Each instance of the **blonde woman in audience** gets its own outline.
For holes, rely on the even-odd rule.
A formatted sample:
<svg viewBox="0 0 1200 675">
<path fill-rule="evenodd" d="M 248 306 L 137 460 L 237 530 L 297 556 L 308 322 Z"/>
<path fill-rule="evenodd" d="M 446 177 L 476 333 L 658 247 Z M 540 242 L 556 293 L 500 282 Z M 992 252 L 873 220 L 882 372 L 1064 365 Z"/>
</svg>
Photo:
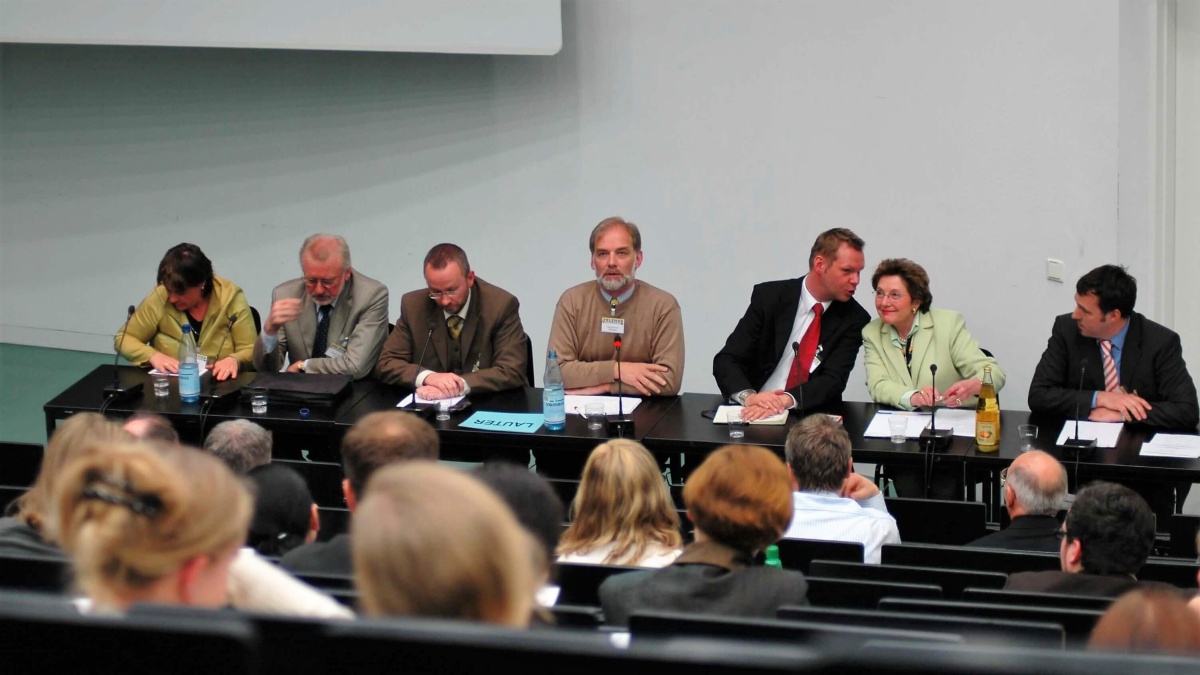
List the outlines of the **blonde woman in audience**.
<svg viewBox="0 0 1200 675">
<path fill-rule="evenodd" d="M 73 559 L 77 584 L 99 611 L 122 611 L 135 601 L 220 608 L 227 602 L 231 566 L 246 537 L 253 506 L 251 496 L 243 483 L 218 460 L 196 450 L 182 447 L 108 444 L 92 446 L 64 468 L 55 496 L 55 512 L 50 520 L 58 540 Z"/>
<path fill-rule="evenodd" d="M 64 467 L 86 447 L 95 443 L 116 443 L 133 441 L 133 437 L 118 425 L 95 413 L 78 413 L 63 421 L 53 433 L 45 449 L 41 469 L 32 487 L 9 507 L 12 517 L 0 519 L 0 554 L 37 555 L 62 556 L 62 550 L 47 538 L 45 527 L 53 493 L 60 479 Z"/>
<path fill-rule="evenodd" d="M 656 461 L 642 444 L 632 440 L 616 439 L 597 446 L 587 460 L 577 492 L 571 506 L 572 520 L 558 546 L 558 562 L 580 562 L 660 568 L 672 563 L 682 552 L 679 518 Z"/>
<path fill-rule="evenodd" d="M 535 558 L 543 553 L 499 497 L 473 477 L 430 462 L 411 462 L 386 466 L 371 476 L 352 523 L 351 543 L 361 607 L 368 614 L 462 619 L 517 627 L 529 625 L 536 587 Z"/>
</svg>

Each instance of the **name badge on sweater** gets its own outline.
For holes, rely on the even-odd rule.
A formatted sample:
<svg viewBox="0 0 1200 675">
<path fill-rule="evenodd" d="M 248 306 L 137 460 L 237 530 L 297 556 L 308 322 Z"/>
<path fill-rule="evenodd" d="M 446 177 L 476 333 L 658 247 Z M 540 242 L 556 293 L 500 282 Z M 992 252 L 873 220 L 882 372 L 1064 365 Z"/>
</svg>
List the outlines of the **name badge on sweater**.
<svg viewBox="0 0 1200 675">
<path fill-rule="evenodd" d="M 602 333 L 621 335 L 624 335 L 624 327 L 625 320 L 620 318 L 602 318 L 600 328 Z"/>
</svg>

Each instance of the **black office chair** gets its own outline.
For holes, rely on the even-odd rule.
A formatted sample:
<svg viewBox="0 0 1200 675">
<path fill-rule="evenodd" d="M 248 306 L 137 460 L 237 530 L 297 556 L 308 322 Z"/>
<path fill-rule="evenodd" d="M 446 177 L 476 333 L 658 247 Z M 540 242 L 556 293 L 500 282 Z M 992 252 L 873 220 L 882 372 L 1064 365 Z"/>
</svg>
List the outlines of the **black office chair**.
<svg viewBox="0 0 1200 675">
<path fill-rule="evenodd" d="M 816 560 L 810 568 L 811 576 L 851 580 L 876 581 L 933 585 L 942 589 L 943 596 L 949 599 L 959 599 L 967 588 L 1002 588 L 1009 578 L 1004 573 L 925 567 L 917 567 L 855 563 Z"/>
<path fill-rule="evenodd" d="M 262 324 L 261 323 L 261 317 L 259 311 L 255 307 L 251 306 L 250 309 L 252 316 L 255 328 L 255 334 L 257 335 L 261 333 Z"/>
<path fill-rule="evenodd" d="M 895 518 L 902 542 L 918 543 L 963 545 L 988 534 L 986 523 L 987 509 L 984 503 L 926 499 L 887 497 L 886 501 L 888 512 Z"/>
<path fill-rule="evenodd" d="M 528 386 L 532 387 L 535 386 L 534 381 L 535 374 L 534 359 L 534 353 L 532 343 L 530 337 L 527 333 L 525 334 L 527 358 L 526 376 Z"/>
<path fill-rule="evenodd" d="M 38 475 L 44 453 L 44 447 L 40 444 L 9 442 L 0 442 L 0 484 L 19 487 L 27 487 L 32 485 Z"/>
</svg>

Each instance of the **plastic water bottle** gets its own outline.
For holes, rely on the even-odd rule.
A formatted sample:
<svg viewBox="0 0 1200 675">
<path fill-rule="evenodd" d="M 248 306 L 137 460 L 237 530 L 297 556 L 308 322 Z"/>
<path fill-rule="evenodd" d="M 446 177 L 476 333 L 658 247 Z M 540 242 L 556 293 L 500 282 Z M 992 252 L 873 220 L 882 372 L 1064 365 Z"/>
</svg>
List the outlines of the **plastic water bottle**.
<svg viewBox="0 0 1200 675">
<path fill-rule="evenodd" d="M 544 376 L 543 405 L 544 426 L 548 430 L 554 431 L 563 429 L 565 425 L 565 393 L 562 375 L 557 360 L 556 350 L 550 350 L 548 354 Z"/>
<path fill-rule="evenodd" d="M 782 569 L 782 563 L 779 555 L 779 551 L 776 545 L 772 544 L 767 547 L 765 551 L 765 557 L 764 566 Z"/>
<path fill-rule="evenodd" d="M 179 367 L 178 382 L 181 401 L 187 403 L 198 402 L 200 393 L 200 379 L 197 358 L 197 346 L 192 334 L 190 325 L 184 324 L 182 328 L 182 335 L 178 355 Z"/>
</svg>

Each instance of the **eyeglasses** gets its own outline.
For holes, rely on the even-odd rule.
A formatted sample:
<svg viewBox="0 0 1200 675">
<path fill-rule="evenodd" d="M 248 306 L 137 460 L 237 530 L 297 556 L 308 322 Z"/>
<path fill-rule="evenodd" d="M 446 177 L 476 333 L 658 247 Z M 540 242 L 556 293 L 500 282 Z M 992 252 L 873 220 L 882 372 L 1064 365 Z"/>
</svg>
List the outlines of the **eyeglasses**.
<svg viewBox="0 0 1200 675">
<path fill-rule="evenodd" d="M 338 282 L 338 277 L 323 279 L 319 278 L 307 277 L 302 279 L 304 284 L 307 288 L 314 288 L 319 285 L 328 288 Z"/>
<path fill-rule="evenodd" d="M 876 300 L 888 299 L 896 303 L 906 297 L 906 294 L 897 291 L 885 292 L 877 289 L 874 293 Z"/>
<path fill-rule="evenodd" d="M 462 291 L 461 287 L 444 291 L 429 291 L 428 296 L 431 300 L 438 301 L 446 297 L 452 297 L 456 296 Z"/>
</svg>

